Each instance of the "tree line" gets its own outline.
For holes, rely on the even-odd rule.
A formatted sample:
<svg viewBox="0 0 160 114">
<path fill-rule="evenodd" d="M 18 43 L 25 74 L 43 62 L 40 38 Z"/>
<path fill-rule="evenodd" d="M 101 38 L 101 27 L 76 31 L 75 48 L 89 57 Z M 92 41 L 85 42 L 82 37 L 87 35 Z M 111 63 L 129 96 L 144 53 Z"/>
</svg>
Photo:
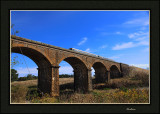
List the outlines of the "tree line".
<svg viewBox="0 0 160 114">
<path fill-rule="evenodd" d="M 31 80 L 38 79 L 38 76 L 33 75 L 31 74 L 26 75 L 28 76 L 22 77 L 18 77 L 19 74 L 18 74 L 17 70 L 13 69 L 11 69 L 11 81 L 20 81 Z M 66 78 L 75 77 L 72 75 L 66 74 L 62 74 L 58 76 L 60 77 L 58 78 Z"/>
<path fill-rule="evenodd" d="M 11 70 L 11 81 L 20 81 L 31 80 L 38 79 L 38 76 L 37 76 L 30 74 L 29 74 L 25 77 L 19 77 L 18 79 L 18 75 L 19 75 L 17 71 L 18 70 L 12 69 Z"/>
</svg>

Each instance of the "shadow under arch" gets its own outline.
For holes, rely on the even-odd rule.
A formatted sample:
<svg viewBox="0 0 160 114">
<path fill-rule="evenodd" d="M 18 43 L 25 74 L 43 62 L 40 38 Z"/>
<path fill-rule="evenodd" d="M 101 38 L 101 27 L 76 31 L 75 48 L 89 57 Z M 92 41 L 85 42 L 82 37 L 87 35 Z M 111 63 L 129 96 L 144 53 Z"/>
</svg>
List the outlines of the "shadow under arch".
<svg viewBox="0 0 160 114">
<path fill-rule="evenodd" d="M 108 73 L 107 69 L 103 63 L 99 62 L 95 62 L 92 66 L 94 68 L 95 72 L 95 83 L 103 83 L 108 81 Z"/>
<path fill-rule="evenodd" d="M 110 68 L 110 78 L 112 79 L 116 78 L 120 78 L 121 76 L 121 74 L 117 66 L 116 65 L 112 65 Z"/>
<path fill-rule="evenodd" d="M 74 78 L 74 91 L 77 92 L 84 93 L 88 92 L 88 71 L 87 67 L 84 63 L 83 61 L 76 57 L 72 56 L 71 57 L 67 57 L 60 61 L 64 61 L 68 63 L 72 66 L 73 70 Z"/>
<path fill-rule="evenodd" d="M 38 67 L 37 70 L 38 68 L 38 89 L 44 93 L 50 93 L 51 88 L 51 84 L 52 72 L 50 69 L 51 65 L 51 63 L 47 58 L 46 56 L 45 56 L 40 52 L 34 49 L 27 47 L 23 47 L 15 46 L 17 47 L 12 47 L 11 50 L 11 52 L 16 53 L 18 53 L 24 55 L 28 57 L 36 63 Z"/>
</svg>

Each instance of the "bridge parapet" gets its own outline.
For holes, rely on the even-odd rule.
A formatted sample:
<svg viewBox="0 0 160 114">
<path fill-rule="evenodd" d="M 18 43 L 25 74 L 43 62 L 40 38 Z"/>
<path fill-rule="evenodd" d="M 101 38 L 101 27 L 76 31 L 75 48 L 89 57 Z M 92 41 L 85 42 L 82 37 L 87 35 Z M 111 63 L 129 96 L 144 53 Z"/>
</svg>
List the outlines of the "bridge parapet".
<svg viewBox="0 0 160 114">
<path fill-rule="evenodd" d="M 85 56 L 94 58 L 99 60 L 108 61 L 114 63 L 118 63 L 119 65 L 119 62 L 109 60 L 108 58 L 108 60 L 104 58 L 94 56 L 85 54 L 86 53 L 80 53 L 76 51 L 63 48 L 56 46 L 55 46 L 48 44 L 37 41 L 32 40 L 28 39 L 13 35 L 11 35 L 11 39 L 13 39 L 26 42 L 35 44 L 48 47 L 51 48 L 57 49 L 60 50 L 67 52 L 81 55 L 85 55 Z"/>
</svg>

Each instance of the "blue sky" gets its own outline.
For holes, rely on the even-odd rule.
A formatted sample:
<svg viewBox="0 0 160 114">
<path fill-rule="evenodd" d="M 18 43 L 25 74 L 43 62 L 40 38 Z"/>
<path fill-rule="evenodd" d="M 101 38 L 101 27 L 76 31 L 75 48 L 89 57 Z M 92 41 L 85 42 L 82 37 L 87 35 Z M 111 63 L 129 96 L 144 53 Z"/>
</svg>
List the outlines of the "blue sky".
<svg viewBox="0 0 160 114">
<path fill-rule="evenodd" d="M 131 65 L 137 66 L 143 68 L 149 67 L 149 11 L 109 11 L 104 11 L 11 11 L 11 23 L 15 24 L 14 29 L 20 31 L 17 35 L 18 36 L 45 43 L 64 48 L 68 49 L 69 48 L 75 48 L 95 54 L 115 60 L 115 61 L 125 63 Z M 37 65 L 33 61 L 26 57 L 19 54 L 12 53 L 11 56 L 12 58 L 18 55 L 19 64 L 13 67 L 18 71 L 20 76 L 24 76 L 30 72 L 35 75 L 37 75 L 37 69 L 36 71 Z M 71 74 L 73 70 L 69 64 L 63 61 L 60 65 L 60 74 L 67 73 Z M 30 71 L 28 71 L 25 64 L 24 59 L 27 61 L 27 65 Z"/>
</svg>

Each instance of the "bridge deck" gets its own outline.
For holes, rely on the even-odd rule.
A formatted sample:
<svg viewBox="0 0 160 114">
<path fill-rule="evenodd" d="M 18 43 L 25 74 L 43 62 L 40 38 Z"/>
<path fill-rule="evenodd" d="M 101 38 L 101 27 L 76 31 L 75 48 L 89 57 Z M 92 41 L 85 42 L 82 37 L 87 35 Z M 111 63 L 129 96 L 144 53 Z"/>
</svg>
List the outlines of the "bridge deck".
<svg viewBox="0 0 160 114">
<path fill-rule="evenodd" d="M 87 56 L 98 59 L 112 62 L 116 63 L 120 63 L 119 62 L 108 60 L 103 58 L 90 55 L 84 53 L 76 52 L 76 51 L 63 48 L 59 47 L 44 43 L 32 40 L 28 39 L 13 35 L 11 35 L 11 38 L 14 39 L 23 41 L 36 44 L 49 47 L 61 50 L 73 53 L 77 53 L 78 54 Z M 123 62 L 122 64 L 124 64 Z"/>
</svg>

